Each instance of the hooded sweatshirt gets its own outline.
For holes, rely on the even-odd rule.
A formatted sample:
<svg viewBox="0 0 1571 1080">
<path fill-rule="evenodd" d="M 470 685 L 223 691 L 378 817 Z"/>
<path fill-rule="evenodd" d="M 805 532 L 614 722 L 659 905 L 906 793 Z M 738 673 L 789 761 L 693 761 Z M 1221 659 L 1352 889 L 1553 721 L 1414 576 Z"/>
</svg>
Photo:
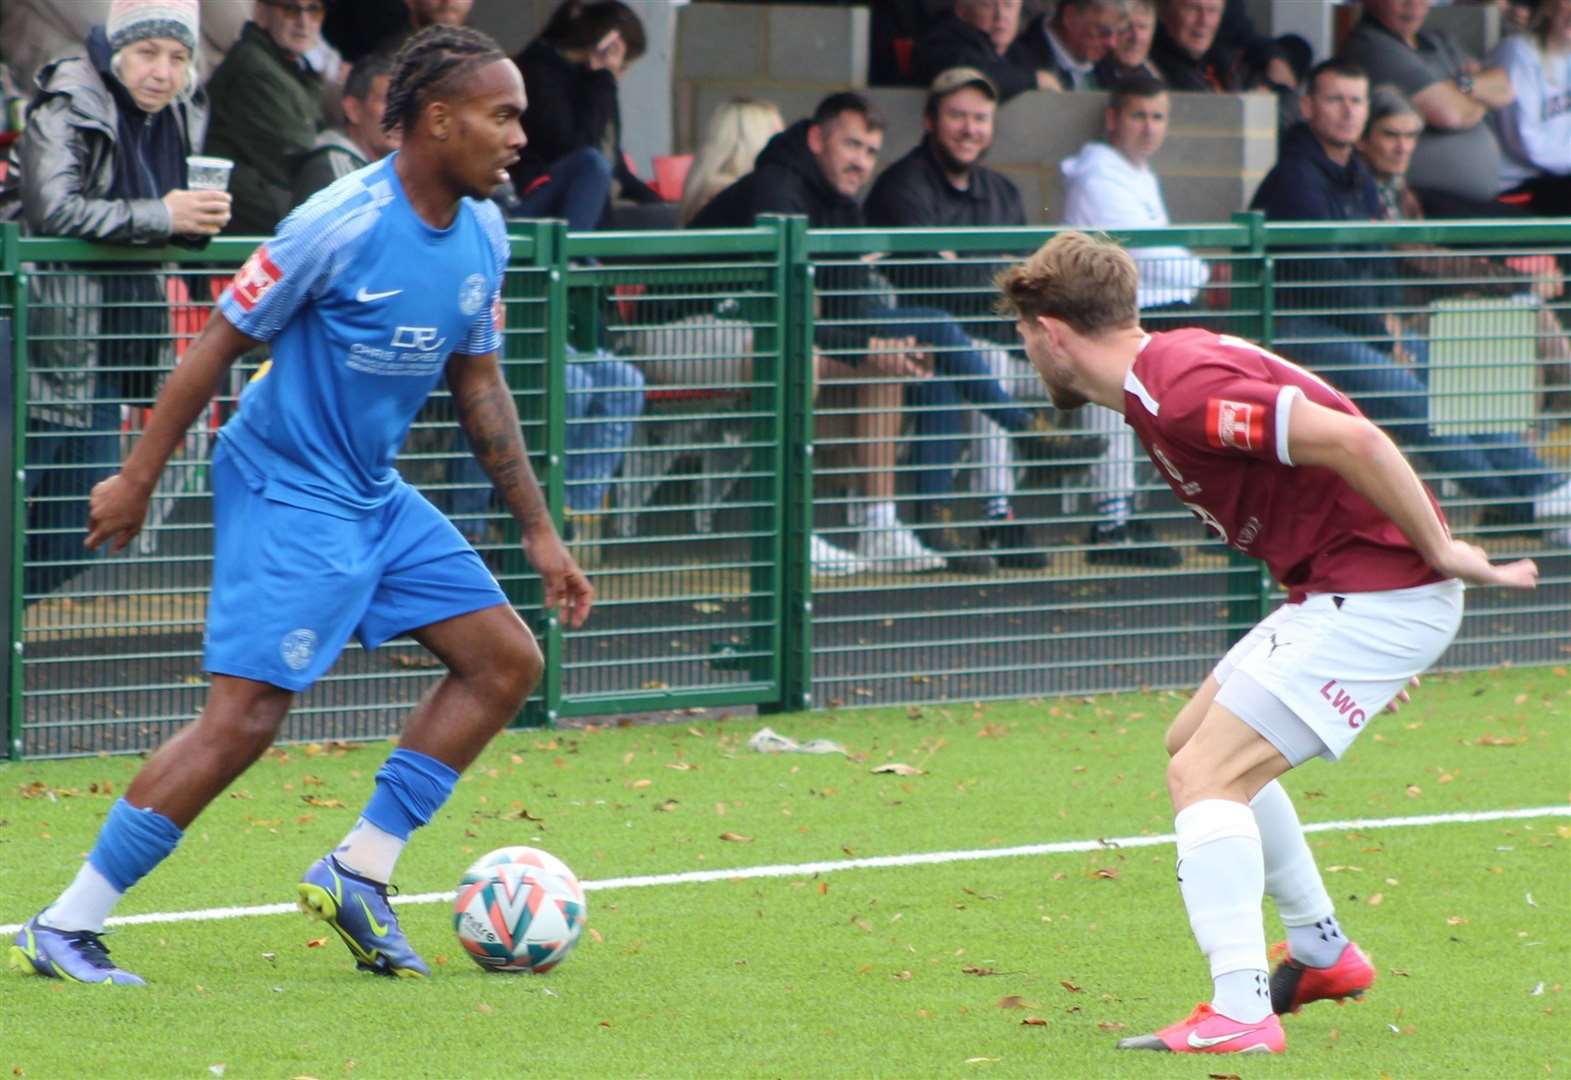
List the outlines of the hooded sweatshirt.
<svg viewBox="0 0 1571 1080">
<path fill-rule="evenodd" d="M 1107 143 L 1092 142 L 1060 164 L 1066 185 L 1064 224 L 1082 227 L 1129 229 L 1164 228 L 1170 224 L 1156 176 L 1147 165 L 1135 165 Z M 1130 249 L 1139 269 L 1138 307 L 1142 309 L 1193 302 L 1199 290 L 1209 282 L 1209 268 L 1185 247 L 1171 245 Z"/>
</svg>

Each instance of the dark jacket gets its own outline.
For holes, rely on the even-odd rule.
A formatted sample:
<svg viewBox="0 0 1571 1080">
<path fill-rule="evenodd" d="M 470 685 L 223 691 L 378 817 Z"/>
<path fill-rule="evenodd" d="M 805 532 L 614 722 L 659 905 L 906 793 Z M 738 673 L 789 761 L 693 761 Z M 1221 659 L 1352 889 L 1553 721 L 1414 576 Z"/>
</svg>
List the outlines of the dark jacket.
<svg viewBox="0 0 1571 1080">
<path fill-rule="evenodd" d="M 915 46 L 913 62 L 917 84 L 927 86 L 941 71 L 958 66 L 974 67 L 986 73 L 998 88 L 1001 103 L 1027 90 L 1037 89 L 1035 72 L 996 52 L 988 34 L 951 15 L 933 27 Z"/>
<path fill-rule="evenodd" d="M 875 183 L 863 208 L 868 225 L 883 228 L 984 228 L 1026 225 L 1022 199 L 1016 186 L 1003 175 L 979 165 L 972 168 L 967 189 L 955 188 L 942 169 L 929 136 L 913 150 L 889 166 Z M 941 308 L 962 319 L 967 333 L 996 340 L 1012 340 L 1014 330 L 992 312 L 996 290 L 992 275 L 1000 266 L 973 252 L 953 262 L 933 252 L 929 264 L 901 265 L 904 259 L 892 261 L 880 270 L 900 292 L 902 305 Z"/>
<path fill-rule="evenodd" d="M 1330 159 L 1305 122 L 1297 124 L 1283 136 L 1278 161 L 1259 186 L 1250 206 L 1274 221 L 1338 221 L 1363 222 L 1385 217 L 1374 178 L 1356 151 L 1344 166 Z M 1332 282 L 1336 284 L 1278 290 L 1276 301 L 1279 306 L 1356 309 L 1379 308 L 1387 290 L 1370 287 L 1385 280 L 1388 260 L 1365 258 L 1343 259 L 1283 259 L 1277 260 L 1277 279 L 1282 282 Z M 1376 311 L 1349 311 L 1325 318 L 1355 336 L 1382 336 L 1385 322 Z M 1320 253 L 1346 250 L 1335 247 L 1313 249 Z M 1396 304 L 1396 293 L 1387 298 Z"/>
<path fill-rule="evenodd" d="M 866 225 L 861 206 L 829 185 L 806 141 L 811 121 L 804 118 L 773 137 L 756 158 L 754 171 L 742 177 L 716 195 L 694 218 L 688 228 L 751 228 L 759 214 L 805 215 L 811 228 L 860 228 Z M 858 318 L 875 302 L 870 294 L 877 289 L 872 273 L 858 260 L 839 266 L 822 267 L 816 277 L 817 287 L 827 294 L 819 314 L 829 318 Z M 867 334 L 818 325 L 814 336 L 821 346 L 837 350 L 865 348 Z M 840 358 L 853 364 L 859 361 L 859 356 L 849 355 Z M 850 295 L 832 295 L 845 289 Z"/>
<path fill-rule="evenodd" d="M 1263 61 L 1268 62 L 1274 54 L 1268 52 L 1257 54 L 1247 47 L 1243 39 L 1224 39 L 1219 33 L 1212 46 L 1201 58 L 1195 59 L 1168 34 L 1160 20 L 1156 27 L 1148 61 L 1156 67 L 1167 84 L 1173 91 L 1214 92 L 1242 92 L 1269 88 L 1277 97 L 1278 130 L 1282 133 L 1299 121 L 1298 92 L 1269 82 L 1265 77 Z"/>
<path fill-rule="evenodd" d="M 297 206 L 338 179 L 370 164 L 363 150 L 344 130 L 334 127 L 321 133 L 312 149 L 297 160 L 292 183 L 292 206 Z"/>
<path fill-rule="evenodd" d="M 1029 71 L 1042 70 L 1051 71 L 1065 91 L 1076 90 L 1073 73 L 1063 66 L 1046 37 L 1046 27 L 1050 21 L 1049 13 L 1044 13 L 1032 20 L 1019 34 L 1006 53 L 1006 57 L 1017 66 Z M 1102 89 L 1107 87 L 1100 79 L 1098 69 L 1093 68 L 1090 85 L 1085 89 Z"/>
<path fill-rule="evenodd" d="M 233 217 L 225 231 L 230 234 L 270 236 L 291 207 L 294 164 L 312 148 L 324 122 L 321 81 L 314 73 L 285 54 L 257 24 L 247 22 L 240 37 L 211 78 L 208 87 L 213 103 L 213 121 L 208 153 L 235 161 L 230 187 L 233 198 Z"/>
<path fill-rule="evenodd" d="M 660 203 L 660 196 L 627 168 L 621 145 L 621 124 L 617 80 L 608 69 L 594 70 L 565 58 L 552 44 L 538 38 L 513 60 L 523 73 L 528 104 L 522 120 L 528 143 L 510 172 L 518 193 L 523 194 L 562 157 L 589 146 L 605 154 L 613 172 L 613 197 L 640 203 Z"/>
</svg>

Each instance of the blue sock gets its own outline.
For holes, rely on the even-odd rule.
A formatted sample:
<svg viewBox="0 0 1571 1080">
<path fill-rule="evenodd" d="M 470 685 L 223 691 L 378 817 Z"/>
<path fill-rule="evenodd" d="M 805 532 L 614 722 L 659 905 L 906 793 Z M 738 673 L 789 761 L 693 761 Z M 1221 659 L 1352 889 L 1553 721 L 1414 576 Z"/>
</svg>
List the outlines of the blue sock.
<svg viewBox="0 0 1571 1080">
<path fill-rule="evenodd" d="M 362 815 L 367 821 L 395 837 L 406 841 L 414 829 L 426 824 L 452 793 L 459 774 L 445 763 L 416 751 L 400 748 L 394 751 L 376 775 L 376 787 Z"/>
<path fill-rule="evenodd" d="M 122 894 L 148 873 L 174 850 L 182 837 L 182 830 L 166 817 L 154 810 L 134 808 L 123 797 L 115 802 L 88 857 L 89 862 Z"/>
</svg>

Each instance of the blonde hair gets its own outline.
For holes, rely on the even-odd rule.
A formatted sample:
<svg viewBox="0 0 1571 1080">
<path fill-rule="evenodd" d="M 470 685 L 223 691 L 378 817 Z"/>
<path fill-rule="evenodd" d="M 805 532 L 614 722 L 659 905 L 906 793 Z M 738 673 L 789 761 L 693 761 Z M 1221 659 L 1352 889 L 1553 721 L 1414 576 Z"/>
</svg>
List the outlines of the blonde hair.
<svg viewBox="0 0 1571 1080">
<path fill-rule="evenodd" d="M 994 280 L 1001 294 L 997 307 L 1003 315 L 1028 319 L 1044 316 L 1060 319 L 1080 334 L 1089 336 L 1137 325 L 1138 270 L 1132 257 L 1105 235 L 1092 236 L 1072 230 L 1055 235 L 1027 259 L 1000 272 Z"/>
<path fill-rule="evenodd" d="M 752 171 L 756 157 L 772 136 L 785 128 L 780 108 L 771 101 L 749 98 L 733 98 L 716 108 L 709 120 L 703 141 L 696 154 L 685 181 L 679 208 L 679 222 L 685 226 L 717 194 L 736 180 Z"/>
</svg>

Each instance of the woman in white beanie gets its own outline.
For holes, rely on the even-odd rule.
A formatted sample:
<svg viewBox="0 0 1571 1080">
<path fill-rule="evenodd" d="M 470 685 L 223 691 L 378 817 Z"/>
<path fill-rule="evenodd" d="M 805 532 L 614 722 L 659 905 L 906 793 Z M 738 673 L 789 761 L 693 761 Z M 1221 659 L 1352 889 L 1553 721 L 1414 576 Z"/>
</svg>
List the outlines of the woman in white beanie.
<svg viewBox="0 0 1571 1080">
<path fill-rule="evenodd" d="M 197 0 L 114 0 L 106 23 L 91 30 L 82 49 L 40 69 L 22 137 L 14 144 L 0 214 L 19 208 L 25 232 L 121 244 L 161 246 L 179 237 L 190 241 L 217 233 L 230 218 L 228 193 L 187 190 L 186 158 L 202 150 L 208 111 L 192 67 L 199 32 Z M 117 461 L 121 400 L 148 401 L 168 348 L 169 326 L 162 279 L 153 265 L 118 264 L 113 274 L 54 272 L 33 276 L 27 456 L 29 518 L 25 589 L 31 601 L 56 588 L 82 570 L 85 553 L 75 535 L 86 518 L 88 493 Z"/>
</svg>

